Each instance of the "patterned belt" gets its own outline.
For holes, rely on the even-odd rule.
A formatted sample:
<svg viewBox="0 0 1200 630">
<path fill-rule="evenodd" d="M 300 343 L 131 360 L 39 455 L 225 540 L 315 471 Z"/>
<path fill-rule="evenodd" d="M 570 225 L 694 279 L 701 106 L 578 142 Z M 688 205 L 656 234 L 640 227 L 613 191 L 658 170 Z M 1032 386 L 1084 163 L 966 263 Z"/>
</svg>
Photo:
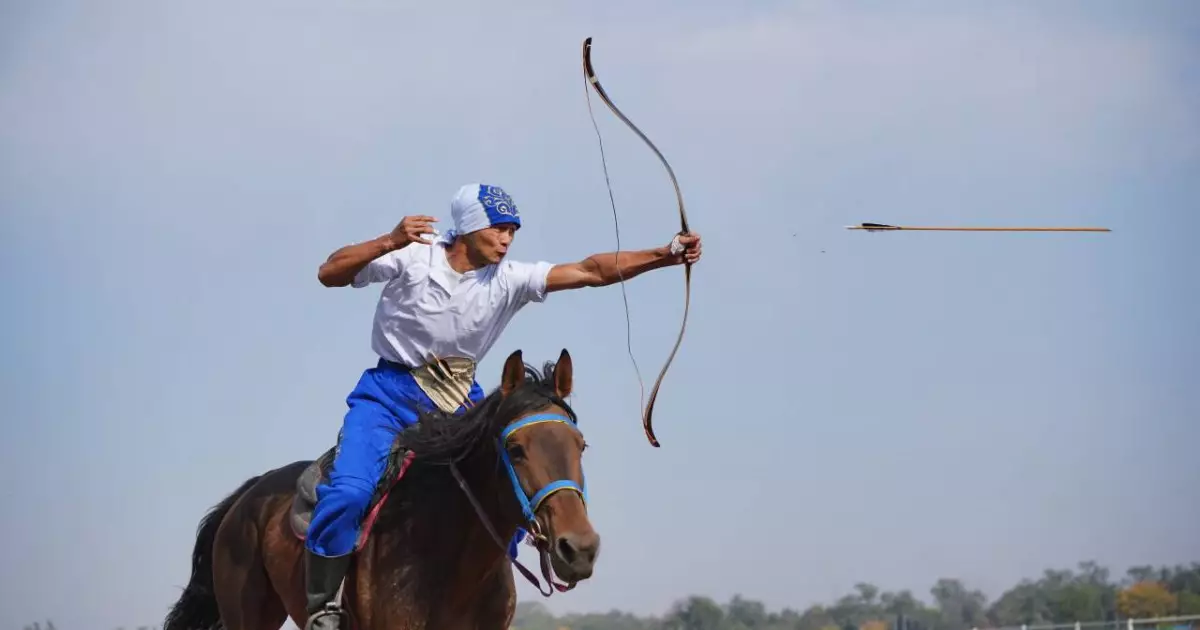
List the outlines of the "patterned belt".
<svg viewBox="0 0 1200 630">
<path fill-rule="evenodd" d="M 432 356 L 429 362 L 419 367 L 409 370 L 418 385 L 443 412 L 453 413 L 469 399 L 469 395 L 475 380 L 476 363 L 472 360 L 462 357 L 440 357 Z"/>
</svg>

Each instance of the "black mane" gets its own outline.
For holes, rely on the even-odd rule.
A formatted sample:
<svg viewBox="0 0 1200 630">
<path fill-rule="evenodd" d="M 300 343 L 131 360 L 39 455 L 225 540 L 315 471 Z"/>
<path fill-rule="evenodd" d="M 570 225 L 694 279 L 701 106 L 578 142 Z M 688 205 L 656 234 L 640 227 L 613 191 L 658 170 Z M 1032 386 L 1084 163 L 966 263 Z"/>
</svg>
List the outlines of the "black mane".
<svg viewBox="0 0 1200 630">
<path fill-rule="evenodd" d="M 411 450 L 417 455 L 412 465 L 444 465 L 462 458 L 484 441 L 497 437 L 502 429 L 517 417 L 544 407 L 550 402 L 562 407 L 574 422 L 577 418 L 570 406 L 557 395 L 554 385 L 554 362 L 545 362 L 542 373 L 525 363 L 525 382 L 506 397 L 501 397 L 499 386 L 478 404 L 461 415 L 446 413 L 436 408 L 419 413 L 419 422 L 400 433 L 396 441 L 400 451 Z"/>
</svg>

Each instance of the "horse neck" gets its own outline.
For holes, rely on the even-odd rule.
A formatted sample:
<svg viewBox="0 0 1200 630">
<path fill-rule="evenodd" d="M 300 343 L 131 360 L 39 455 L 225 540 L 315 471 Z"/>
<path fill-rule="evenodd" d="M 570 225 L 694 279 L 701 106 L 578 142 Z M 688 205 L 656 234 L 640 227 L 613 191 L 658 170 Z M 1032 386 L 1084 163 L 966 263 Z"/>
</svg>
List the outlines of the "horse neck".
<svg viewBox="0 0 1200 630">
<path fill-rule="evenodd" d="M 470 534 L 483 536 L 495 544 L 483 521 L 485 518 L 500 536 L 506 546 L 518 526 L 520 513 L 513 498 L 511 483 L 505 476 L 504 470 L 495 450 L 491 448 L 478 448 L 476 452 L 461 462 L 458 469 L 467 488 L 462 488 L 457 481 L 452 482 L 462 511 L 468 515 L 467 520 L 471 526 Z M 478 504 L 478 510 L 467 495 L 468 491 Z"/>
<path fill-rule="evenodd" d="M 419 532 L 421 540 L 429 542 L 428 559 L 435 563 L 459 558 L 458 571 L 488 570 L 496 563 L 505 562 L 505 550 L 518 526 L 520 514 L 512 495 L 512 490 L 493 447 L 482 445 L 455 465 L 467 487 L 464 491 L 446 465 L 431 465 L 417 470 L 412 481 L 413 494 L 402 499 L 408 526 L 393 530 L 403 537 L 405 531 Z M 485 517 L 505 547 L 498 545 L 483 522 Z M 399 524 L 393 517 L 379 523 L 387 530 L 392 530 L 391 524 Z M 468 497 L 467 492 L 478 502 L 480 510 L 476 509 Z"/>
</svg>

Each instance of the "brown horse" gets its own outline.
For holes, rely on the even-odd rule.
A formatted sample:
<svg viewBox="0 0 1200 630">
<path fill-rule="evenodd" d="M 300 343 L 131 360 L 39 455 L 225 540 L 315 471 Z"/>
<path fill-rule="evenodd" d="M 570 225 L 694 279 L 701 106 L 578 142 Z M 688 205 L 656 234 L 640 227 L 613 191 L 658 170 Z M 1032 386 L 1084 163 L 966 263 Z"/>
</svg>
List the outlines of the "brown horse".
<svg viewBox="0 0 1200 630">
<path fill-rule="evenodd" d="M 564 400 L 572 390 L 572 363 L 565 349 L 556 363 L 547 363 L 542 374 L 522 362 L 520 350 L 507 357 L 499 387 L 476 406 L 457 416 L 434 411 L 397 437 L 390 476 L 382 482 L 369 523 L 343 587 L 342 601 L 350 625 L 357 630 L 439 629 L 508 629 L 517 601 L 507 544 L 522 527 L 534 536 L 546 581 L 562 592 L 591 576 L 599 548 L 599 537 L 588 520 L 581 460 L 585 445 L 573 411 Z M 322 469 L 301 460 L 251 479 L 207 513 L 199 526 L 189 583 L 165 619 L 164 630 L 277 630 L 289 617 L 302 628 L 306 621 L 302 528 L 292 524 L 297 517 L 297 488 Z M 550 569 L 569 585 L 554 584 Z M 534 575 L 518 565 L 527 578 L 536 583 Z"/>
</svg>

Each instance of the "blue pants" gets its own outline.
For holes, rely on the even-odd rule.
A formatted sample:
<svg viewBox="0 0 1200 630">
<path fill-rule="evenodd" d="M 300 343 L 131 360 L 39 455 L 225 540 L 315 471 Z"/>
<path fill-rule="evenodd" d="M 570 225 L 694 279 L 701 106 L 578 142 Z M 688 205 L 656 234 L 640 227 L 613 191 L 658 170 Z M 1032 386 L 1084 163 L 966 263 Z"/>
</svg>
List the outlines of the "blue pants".
<svg viewBox="0 0 1200 630">
<path fill-rule="evenodd" d="M 357 541 L 362 520 L 387 463 L 387 459 L 398 432 L 416 423 L 418 419 L 417 410 L 433 410 L 436 406 L 408 372 L 382 360 L 376 367 L 365 370 L 357 384 L 347 397 L 348 410 L 344 417 L 339 451 L 333 463 L 328 484 L 320 484 L 316 489 L 318 499 L 307 535 L 306 548 L 319 555 L 333 557 L 352 552 Z M 478 383 L 474 383 L 468 397 L 476 404 L 485 397 Z M 516 552 L 514 543 L 509 553 Z M 466 409 L 460 406 L 458 414 Z"/>
</svg>

